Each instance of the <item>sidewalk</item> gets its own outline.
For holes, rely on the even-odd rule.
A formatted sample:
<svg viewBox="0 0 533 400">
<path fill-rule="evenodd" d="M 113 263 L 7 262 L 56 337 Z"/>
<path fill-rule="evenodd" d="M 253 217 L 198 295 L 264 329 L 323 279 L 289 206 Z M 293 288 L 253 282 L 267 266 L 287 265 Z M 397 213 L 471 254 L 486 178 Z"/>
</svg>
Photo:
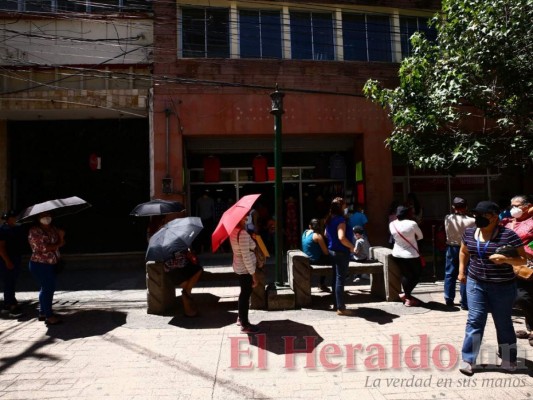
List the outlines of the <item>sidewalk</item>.
<svg viewBox="0 0 533 400">
<path fill-rule="evenodd" d="M 529 399 L 533 398 L 533 349 L 526 340 L 518 340 L 519 370 L 514 373 L 502 373 L 496 366 L 499 362 L 495 355 L 495 329 L 489 316 L 482 350 L 485 367 L 469 379 L 457 370 L 467 313 L 458 309 L 451 310 L 443 305 L 441 282 L 419 284 L 415 294 L 426 303 L 424 307 L 408 308 L 399 303 L 385 303 L 371 296 L 368 285 L 347 286 L 348 308 L 355 310 L 355 317 L 342 317 L 326 310 L 328 297 L 316 290 L 312 309 L 277 311 L 251 311 L 250 319 L 261 327 L 262 335 L 248 337 L 235 325 L 238 289 L 236 282 L 230 281 L 214 286 L 206 282 L 193 292 L 201 311 L 199 318 L 184 318 L 179 311 L 176 316 L 156 316 L 146 314 L 145 270 L 128 268 L 115 269 L 111 266 L 92 269 L 69 270 L 59 277 L 54 309 L 63 315 L 66 323 L 48 328 L 36 319 L 37 289 L 27 271 L 22 274 L 18 296 L 26 313 L 20 320 L 0 319 L 0 399 L 296 399 Z M 514 318 L 516 329 L 523 327 L 523 317 L 517 314 Z"/>
</svg>

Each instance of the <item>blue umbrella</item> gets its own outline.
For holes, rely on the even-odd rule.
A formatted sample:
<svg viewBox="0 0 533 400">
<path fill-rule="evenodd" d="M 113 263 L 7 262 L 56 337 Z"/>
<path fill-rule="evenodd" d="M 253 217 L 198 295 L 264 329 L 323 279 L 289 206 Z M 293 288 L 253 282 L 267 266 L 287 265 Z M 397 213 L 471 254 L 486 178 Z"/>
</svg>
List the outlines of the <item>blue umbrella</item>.
<svg viewBox="0 0 533 400">
<path fill-rule="evenodd" d="M 173 220 L 164 226 L 151 237 L 146 254 L 146 261 L 157 261 L 159 262 L 168 260 L 174 257 L 174 254 L 190 248 L 194 240 L 203 228 L 200 217 L 187 217 Z"/>
</svg>

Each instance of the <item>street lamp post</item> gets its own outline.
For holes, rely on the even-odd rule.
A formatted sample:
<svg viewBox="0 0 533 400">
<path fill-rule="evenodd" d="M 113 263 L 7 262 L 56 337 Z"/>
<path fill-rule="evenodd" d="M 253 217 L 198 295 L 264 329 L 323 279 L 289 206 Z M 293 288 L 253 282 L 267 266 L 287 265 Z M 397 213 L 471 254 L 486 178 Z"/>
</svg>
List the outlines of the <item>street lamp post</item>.
<svg viewBox="0 0 533 400">
<path fill-rule="evenodd" d="M 274 115 L 274 126 L 275 138 L 274 142 L 275 164 L 275 272 L 276 286 L 283 286 L 282 275 L 283 239 L 282 208 L 283 204 L 282 195 L 283 190 L 282 175 L 282 128 L 283 100 L 285 93 L 278 91 L 278 86 L 276 83 L 276 91 L 270 94 L 272 102 L 272 107 L 270 113 Z"/>
</svg>

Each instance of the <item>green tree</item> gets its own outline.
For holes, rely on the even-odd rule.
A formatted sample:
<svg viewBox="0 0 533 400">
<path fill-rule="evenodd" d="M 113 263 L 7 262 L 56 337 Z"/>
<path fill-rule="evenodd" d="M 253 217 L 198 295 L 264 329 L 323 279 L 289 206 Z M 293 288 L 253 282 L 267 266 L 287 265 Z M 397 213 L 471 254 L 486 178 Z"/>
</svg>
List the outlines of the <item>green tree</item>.
<svg viewBox="0 0 533 400">
<path fill-rule="evenodd" d="M 437 42 L 429 42 L 420 32 L 412 36 L 413 56 L 402 60 L 399 72 L 400 86 L 392 90 L 382 87 L 378 81 L 368 80 L 363 90 L 367 97 L 387 109 L 394 127 L 387 143 L 394 151 L 406 157 L 417 168 L 433 168 L 452 172 L 465 167 L 494 165 L 501 166 L 519 165 L 523 167 L 531 166 L 533 155 L 532 105 L 533 33 L 533 0 L 442 0 L 442 11 L 431 20 L 438 33 Z"/>
</svg>

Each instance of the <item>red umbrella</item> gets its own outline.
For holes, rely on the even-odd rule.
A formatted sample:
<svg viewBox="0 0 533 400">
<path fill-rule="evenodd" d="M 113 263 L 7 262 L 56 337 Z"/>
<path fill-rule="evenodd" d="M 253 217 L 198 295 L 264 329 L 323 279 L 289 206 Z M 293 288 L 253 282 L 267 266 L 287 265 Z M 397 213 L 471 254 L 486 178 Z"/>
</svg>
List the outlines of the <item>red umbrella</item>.
<svg viewBox="0 0 533 400">
<path fill-rule="evenodd" d="M 260 195 L 261 194 L 253 194 L 244 196 L 226 211 L 225 211 L 220 220 L 212 235 L 212 251 L 215 252 L 222 243 L 226 240 L 237 225 L 250 211 L 253 205 Z"/>
</svg>

